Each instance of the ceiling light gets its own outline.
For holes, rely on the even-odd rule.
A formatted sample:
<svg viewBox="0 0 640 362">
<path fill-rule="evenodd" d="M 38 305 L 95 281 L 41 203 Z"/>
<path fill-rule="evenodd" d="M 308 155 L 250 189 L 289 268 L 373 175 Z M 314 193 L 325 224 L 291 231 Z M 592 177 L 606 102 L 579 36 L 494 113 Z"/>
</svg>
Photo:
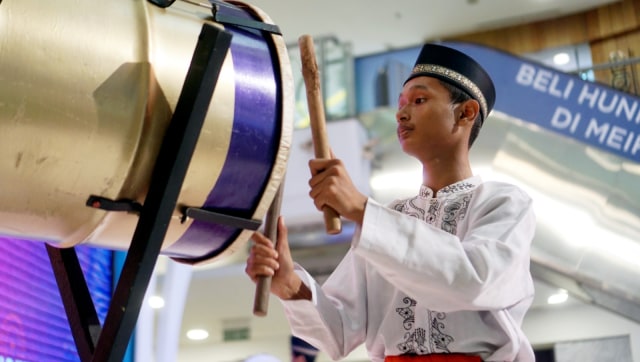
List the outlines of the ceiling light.
<svg viewBox="0 0 640 362">
<path fill-rule="evenodd" d="M 569 63 L 570 59 L 570 55 L 564 52 L 560 52 L 562 53 L 558 53 L 553 56 L 553 60 L 554 64 L 559 65 L 564 65 Z"/>
<path fill-rule="evenodd" d="M 549 304 L 560 304 L 566 302 L 568 298 L 568 293 L 565 289 L 560 289 L 558 292 L 548 297 L 547 302 Z"/>
<path fill-rule="evenodd" d="M 203 329 L 192 329 L 188 331 L 187 331 L 186 335 L 188 339 L 196 341 L 203 340 L 209 337 L 209 332 Z"/>
<path fill-rule="evenodd" d="M 159 296 L 151 296 L 148 300 L 148 302 L 149 306 L 153 309 L 159 309 L 164 307 L 165 303 L 163 298 Z"/>
</svg>

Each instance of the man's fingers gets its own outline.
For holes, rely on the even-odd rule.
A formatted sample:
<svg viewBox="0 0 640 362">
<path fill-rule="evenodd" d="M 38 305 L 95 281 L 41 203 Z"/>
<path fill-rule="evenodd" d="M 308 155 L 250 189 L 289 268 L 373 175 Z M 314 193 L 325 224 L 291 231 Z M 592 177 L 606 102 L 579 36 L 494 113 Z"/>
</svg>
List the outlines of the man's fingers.
<svg viewBox="0 0 640 362">
<path fill-rule="evenodd" d="M 284 247 L 288 248 L 288 230 L 285 223 L 284 218 L 283 216 L 279 216 L 277 222 L 278 241 L 277 250 L 282 250 L 281 247 Z"/>
<path fill-rule="evenodd" d="M 322 173 L 326 170 L 334 166 L 342 164 L 339 159 L 310 159 L 308 163 L 312 176 L 315 176 Z"/>
<path fill-rule="evenodd" d="M 275 249 L 273 245 L 269 240 L 267 244 L 254 243 L 251 248 L 250 257 L 254 256 L 276 259 L 278 258 L 278 253 Z"/>
<path fill-rule="evenodd" d="M 280 266 L 278 260 L 273 256 L 276 255 L 274 250 L 273 252 L 262 253 L 258 252 L 252 252 L 247 260 L 247 264 L 245 268 L 246 273 L 252 277 L 252 278 L 260 276 L 273 276 Z"/>
<path fill-rule="evenodd" d="M 264 245 L 268 246 L 273 244 L 270 239 L 260 232 L 256 232 L 252 235 L 251 239 L 254 241 L 255 245 Z"/>
<path fill-rule="evenodd" d="M 266 276 L 273 276 L 279 268 L 278 258 L 279 254 L 277 250 L 275 250 L 273 243 L 266 236 L 259 232 L 255 232 L 251 239 L 255 242 L 251 247 L 250 252 L 247 260 L 247 264 L 244 271 L 255 281 L 257 277 Z"/>
</svg>

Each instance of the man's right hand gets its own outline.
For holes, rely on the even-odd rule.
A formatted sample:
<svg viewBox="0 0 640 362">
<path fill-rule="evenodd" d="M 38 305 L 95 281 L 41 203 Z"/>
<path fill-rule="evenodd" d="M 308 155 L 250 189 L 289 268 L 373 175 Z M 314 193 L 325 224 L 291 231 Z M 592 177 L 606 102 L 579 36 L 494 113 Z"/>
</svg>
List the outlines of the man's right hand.
<svg viewBox="0 0 640 362">
<path fill-rule="evenodd" d="M 275 246 L 266 236 L 259 232 L 254 233 L 252 239 L 254 243 L 250 249 L 250 253 L 247 260 L 245 271 L 254 283 L 257 283 L 258 278 L 263 276 L 272 277 L 271 284 L 271 292 L 283 300 L 304 299 L 311 300 L 311 294 L 309 290 L 294 270 L 294 265 L 288 243 L 288 232 L 282 216 L 278 218 L 278 239 Z"/>
</svg>

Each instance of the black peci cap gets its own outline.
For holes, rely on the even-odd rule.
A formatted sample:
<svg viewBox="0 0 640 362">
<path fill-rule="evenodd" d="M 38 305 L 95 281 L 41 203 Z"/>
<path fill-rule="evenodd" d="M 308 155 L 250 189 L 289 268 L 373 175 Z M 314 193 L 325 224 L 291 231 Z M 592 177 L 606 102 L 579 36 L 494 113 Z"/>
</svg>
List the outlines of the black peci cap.
<svg viewBox="0 0 640 362">
<path fill-rule="evenodd" d="M 482 118 L 483 123 L 495 103 L 495 89 L 492 81 L 487 72 L 473 59 L 467 55 L 457 50 L 437 44 L 430 43 L 424 45 L 416 61 L 414 68 L 405 83 L 411 79 L 420 76 L 427 76 L 437 78 L 460 88 L 466 92 L 474 99 L 478 101 L 480 105 Z"/>
</svg>

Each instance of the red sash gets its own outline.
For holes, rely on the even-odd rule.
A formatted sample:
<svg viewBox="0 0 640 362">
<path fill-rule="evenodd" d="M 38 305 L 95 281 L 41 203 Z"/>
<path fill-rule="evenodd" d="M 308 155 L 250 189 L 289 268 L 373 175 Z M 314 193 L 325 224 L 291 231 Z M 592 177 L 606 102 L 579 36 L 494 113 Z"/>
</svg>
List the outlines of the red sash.
<svg viewBox="0 0 640 362">
<path fill-rule="evenodd" d="M 460 354 L 431 354 L 427 355 L 410 355 L 390 356 L 386 356 L 384 362 L 482 362 L 481 358 L 477 356 L 473 356 Z"/>
</svg>

